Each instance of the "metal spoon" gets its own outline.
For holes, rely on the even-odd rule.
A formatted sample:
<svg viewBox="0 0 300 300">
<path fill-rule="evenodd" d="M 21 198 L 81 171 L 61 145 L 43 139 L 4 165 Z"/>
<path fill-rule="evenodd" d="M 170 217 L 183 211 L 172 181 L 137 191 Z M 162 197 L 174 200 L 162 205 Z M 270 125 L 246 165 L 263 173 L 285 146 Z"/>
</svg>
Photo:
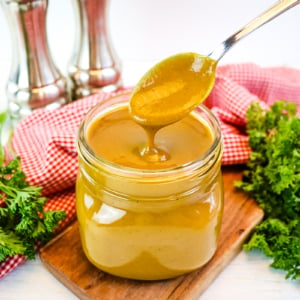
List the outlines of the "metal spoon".
<svg viewBox="0 0 300 300">
<path fill-rule="evenodd" d="M 300 0 L 284 0 L 278 2 L 234 34 L 221 43 L 215 50 L 208 55 L 202 55 L 190 52 L 186 53 L 180 53 L 165 59 L 155 65 L 141 78 L 131 96 L 129 108 L 130 114 L 135 121 L 145 127 L 160 128 L 169 124 L 176 122 L 181 119 L 204 101 L 212 90 L 214 84 L 216 67 L 218 62 L 233 45 L 244 37 L 258 28 L 287 10 L 299 4 Z"/>
<path fill-rule="evenodd" d="M 228 50 L 244 37 L 258 28 L 265 24 L 296 5 L 300 4 L 300 0 L 283 0 L 279 1 L 272 6 L 235 33 L 222 42 L 219 46 L 208 55 L 211 58 L 218 61 L 225 55 Z"/>
</svg>

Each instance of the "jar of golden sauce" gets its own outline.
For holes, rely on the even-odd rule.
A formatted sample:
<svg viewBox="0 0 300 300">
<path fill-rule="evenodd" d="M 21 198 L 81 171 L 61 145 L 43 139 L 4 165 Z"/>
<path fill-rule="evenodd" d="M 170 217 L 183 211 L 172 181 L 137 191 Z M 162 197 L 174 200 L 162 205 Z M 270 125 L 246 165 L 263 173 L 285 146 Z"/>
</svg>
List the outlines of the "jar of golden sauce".
<svg viewBox="0 0 300 300">
<path fill-rule="evenodd" d="M 112 98 L 96 106 L 88 113 L 80 126 L 77 145 L 79 157 L 79 172 L 76 187 L 76 205 L 82 246 L 88 260 L 98 268 L 108 273 L 122 277 L 143 280 L 155 280 L 171 278 L 194 270 L 206 264 L 213 256 L 217 248 L 223 209 L 223 191 L 221 169 L 222 146 L 220 129 L 217 120 L 207 108 L 201 106 L 180 121 L 160 129 L 155 137 L 157 145 L 168 154 L 168 159 L 158 162 L 147 161 L 139 154 L 146 143 L 146 135 L 143 129 L 130 118 L 128 111 L 129 94 L 123 94 Z"/>
</svg>

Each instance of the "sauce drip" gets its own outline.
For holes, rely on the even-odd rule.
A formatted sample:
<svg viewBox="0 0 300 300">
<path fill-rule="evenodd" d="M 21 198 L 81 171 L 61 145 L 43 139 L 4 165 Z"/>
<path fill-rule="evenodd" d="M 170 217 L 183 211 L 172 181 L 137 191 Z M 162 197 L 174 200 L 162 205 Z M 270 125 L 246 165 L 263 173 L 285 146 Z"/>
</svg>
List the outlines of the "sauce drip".
<svg viewBox="0 0 300 300">
<path fill-rule="evenodd" d="M 140 155 L 146 160 L 150 162 L 161 162 L 165 161 L 169 159 L 169 154 L 165 151 L 161 149 L 156 146 L 154 141 L 156 133 L 161 128 L 152 127 L 142 126 L 146 132 L 147 136 L 147 143 L 145 147 L 140 151 Z"/>
<path fill-rule="evenodd" d="M 177 122 L 186 116 L 206 99 L 212 89 L 215 78 L 216 61 L 206 56 L 202 56 L 198 54 L 189 52 L 190 53 L 183 53 L 172 56 L 158 63 L 143 76 L 137 85 L 131 96 L 129 107 L 130 114 L 133 120 L 144 128 L 148 137 L 147 143 L 139 154 L 146 160 L 154 162 L 167 160 L 169 157 L 168 153 L 157 147 L 155 143 L 155 136 L 160 129 L 170 124 Z"/>
</svg>

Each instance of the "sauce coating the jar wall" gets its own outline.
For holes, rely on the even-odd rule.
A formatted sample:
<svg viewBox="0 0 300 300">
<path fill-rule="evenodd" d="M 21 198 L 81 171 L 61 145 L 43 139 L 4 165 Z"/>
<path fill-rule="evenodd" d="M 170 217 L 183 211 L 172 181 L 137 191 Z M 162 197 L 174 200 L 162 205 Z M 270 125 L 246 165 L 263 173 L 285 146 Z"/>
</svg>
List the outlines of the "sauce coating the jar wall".
<svg viewBox="0 0 300 300">
<path fill-rule="evenodd" d="M 121 95 L 95 107 L 88 115 L 81 126 L 78 139 L 79 164 L 80 168 L 76 186 L 76 206 L 82 244 L 85 253 L 90 262 L 100 269 L 111 274 L 132 279 L 155 280 L 171 278 L 194 270 L 202 266 L 210 260 L 216 251 L 220 229 L 223 209 L 223 188 L 220 168 L 222 151 L 220 132 L 217 122 L 206 108 L 199 108 L 183 119 L 160 130 L 156 136 L 156 144 L 169 155 L 168 160 L 154 163 L 143 160 L 139 152 L 145 142 L 145 135 L 142 129 L 130 119 L 127 103 L 130 95 Z"/>
</svg>

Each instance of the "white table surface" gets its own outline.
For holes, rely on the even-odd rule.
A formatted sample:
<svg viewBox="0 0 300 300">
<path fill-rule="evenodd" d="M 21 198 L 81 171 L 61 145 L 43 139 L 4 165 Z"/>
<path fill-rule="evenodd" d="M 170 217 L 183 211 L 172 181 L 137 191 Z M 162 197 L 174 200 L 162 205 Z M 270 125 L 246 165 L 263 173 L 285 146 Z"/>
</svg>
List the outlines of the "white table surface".
<svg viewBox="0 0 300 300">
<path fill-rule="evenodd" d="M 184 1 L 176 0 L 111 0 L 109 19 L 110 31 L 115 49 L 123 64 L 123 79 L 125 85 L 134 85 L 142 74 L 155 62 L 172 54 L 183 51 L 194 51 L 205 54 L 209 52 L 224 39 L 274 2 L 270 0 L 209 0 L 188 0 Z M 283 272 L 269 268 L 270 260 L 257 252 L 246 253 L 242 251 L 223 271 L 199 299 L 204 300 L 233 300 L 237 299 L 250 300 L 300 300 L 300 281 L 285 280 Z M 282 65 L 300 68 L 300 5 L 260 29 L 242 41 L 225 56 L 220 63 L 245 62 L 253 62 L 263 66 L 275 66 Z M 36 260 L 26 262 L 0 280 L 0 299 L 7 300 L 34 299 L 61 299 L 66 300 L 78 298 L 53 277 L 43 266 L 37 256 Z M 75 34 L 71 0 L 49 0 L 48 19 L 48 28 L 49 42 L 56 64 L 64 74 L 72 50 L 73 40 Z M 0 9 L 0 112 L 6 108 L 6 101 L 4 89 L 9 72 L 11 60 L 11 51 L 10 36 L 5 17 Z"/>
</svg>

